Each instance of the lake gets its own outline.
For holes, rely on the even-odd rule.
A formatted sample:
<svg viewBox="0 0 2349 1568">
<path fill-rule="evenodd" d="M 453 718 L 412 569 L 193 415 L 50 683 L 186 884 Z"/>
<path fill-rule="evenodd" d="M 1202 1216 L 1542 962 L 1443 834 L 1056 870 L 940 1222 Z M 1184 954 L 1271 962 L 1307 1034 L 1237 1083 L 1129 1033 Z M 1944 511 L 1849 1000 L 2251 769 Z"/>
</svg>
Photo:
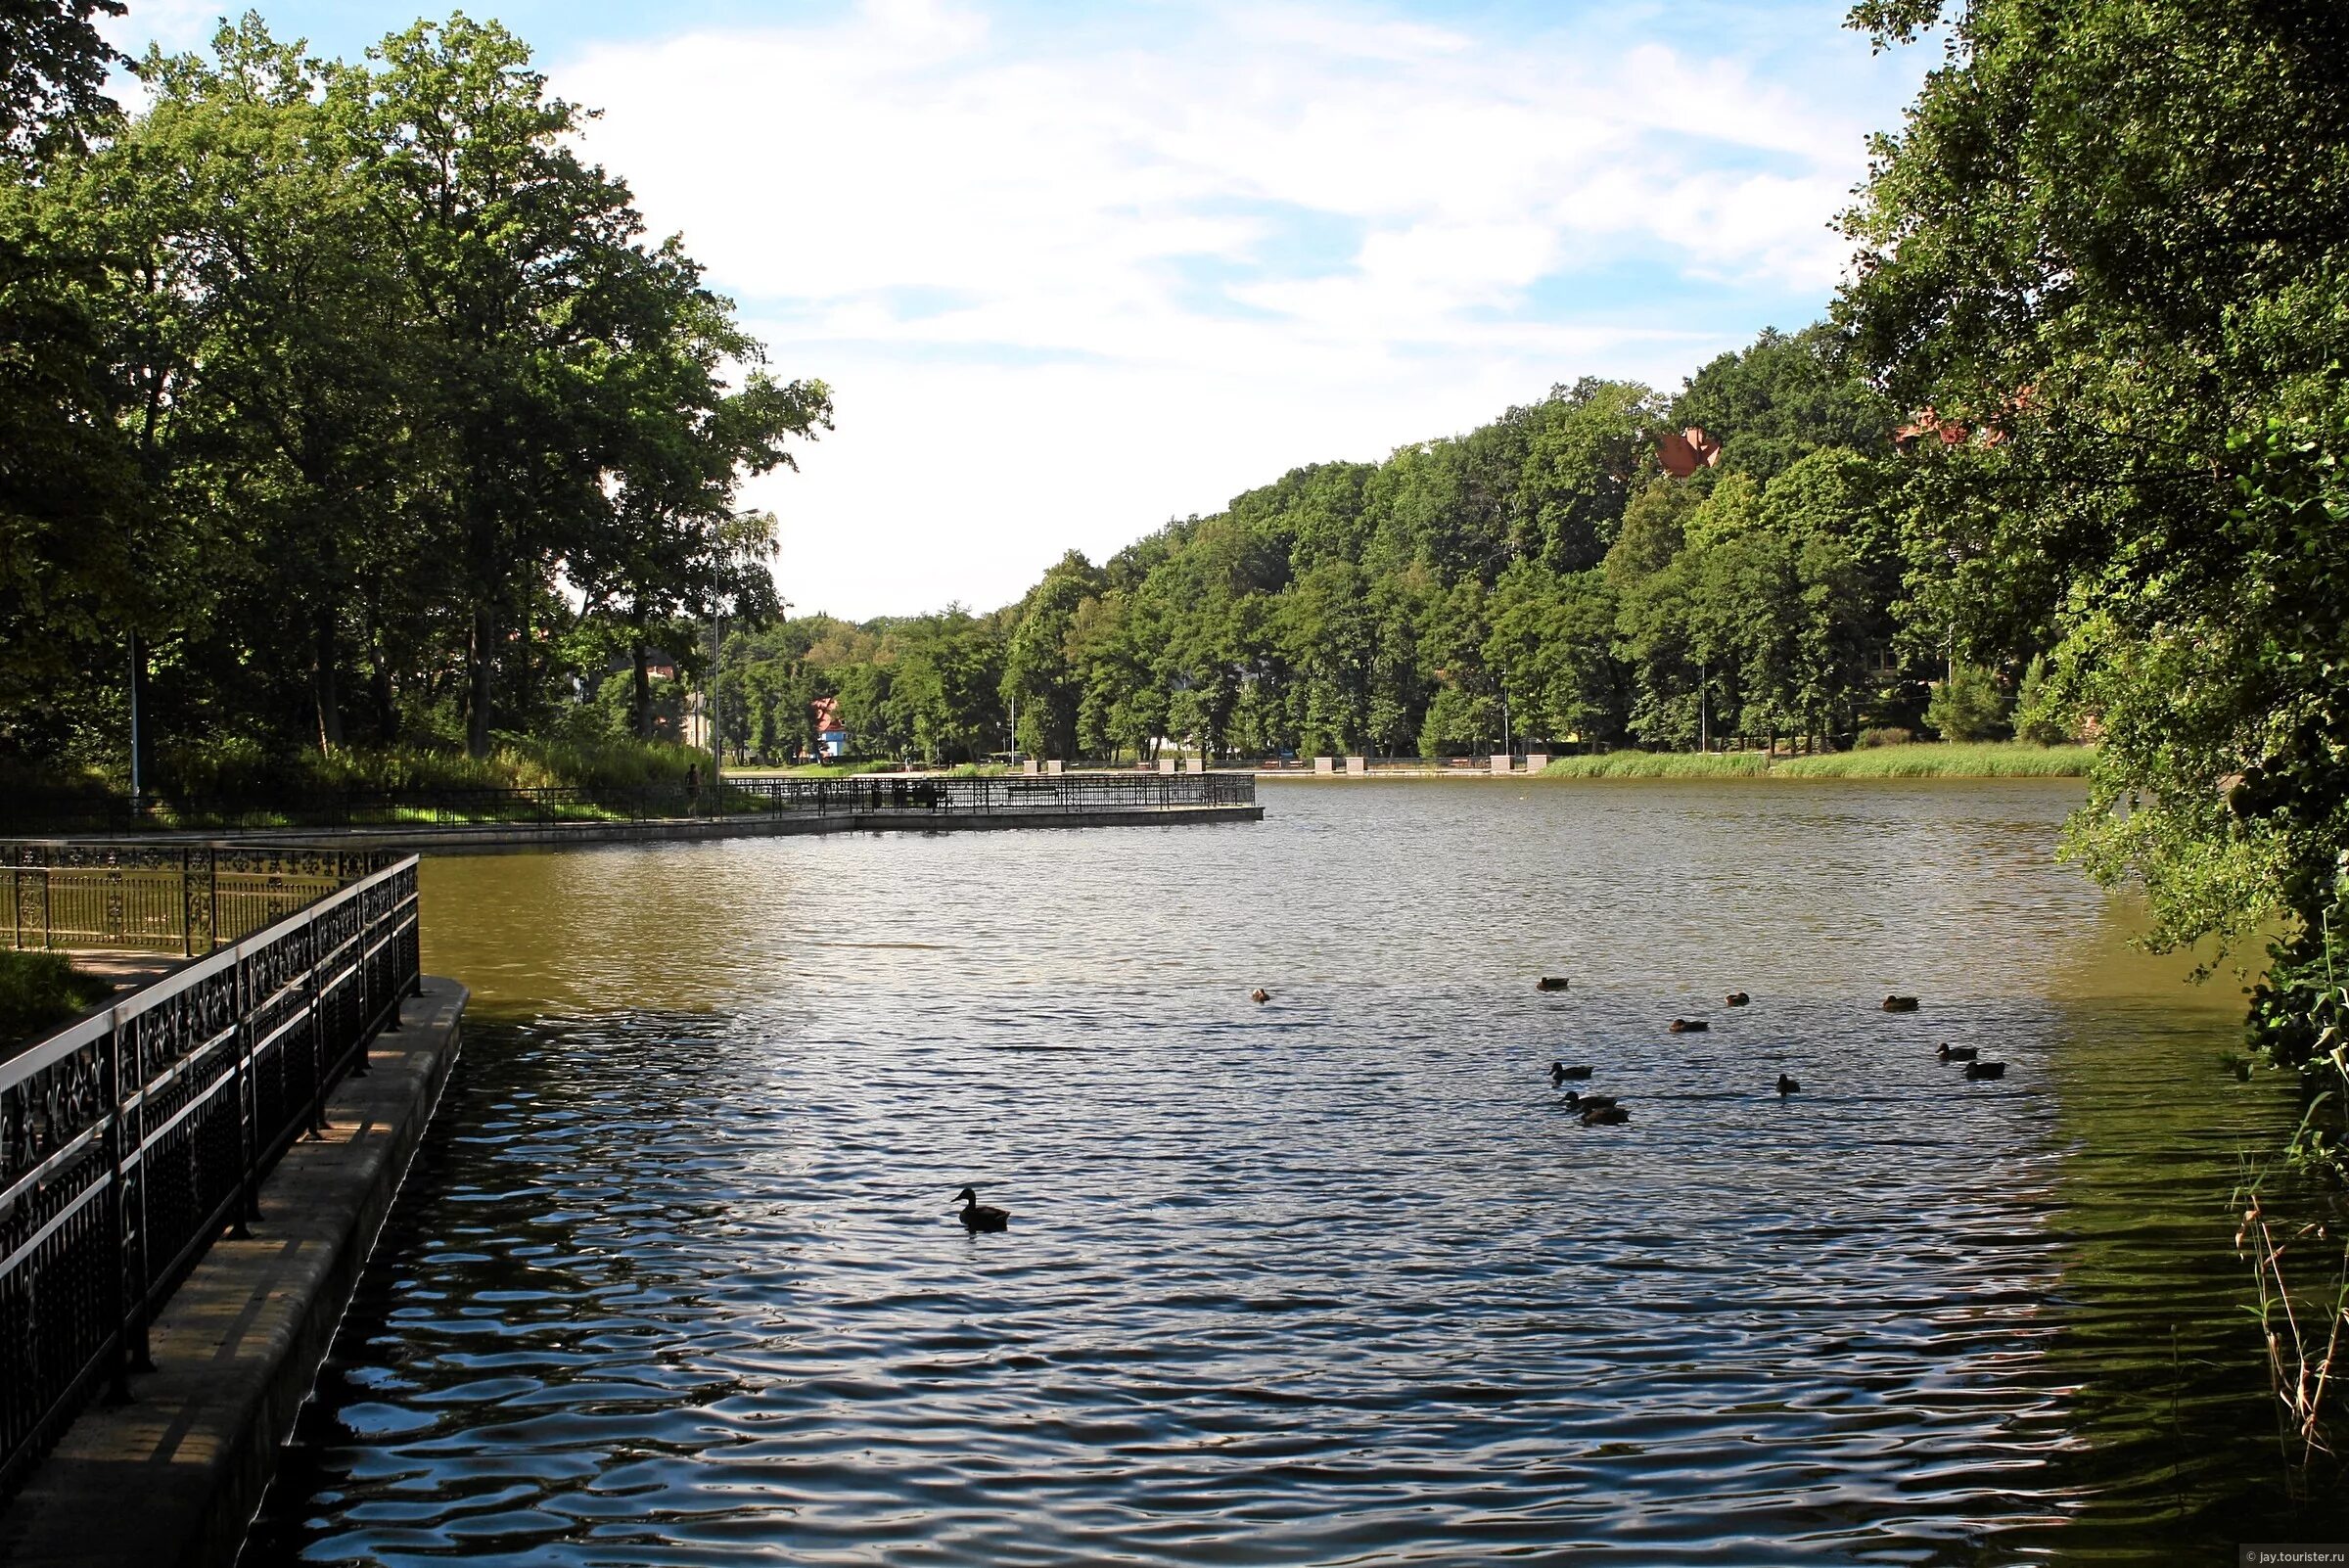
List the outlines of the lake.
<svg viewBox="0 0 2349 1568">
<path fill-rule="evenodd" d="M 2286 1498 L 2228 1201 L 2242 1157 L 2271 1151 L 2295 1103 L 2272 1079 L 2238 1086 L 2217 1060 L 2237 1039 L 2237 990 L 2128 947 L 2128 910 L 2051 858 L 2079 786 L 2065 782 L 1267 783 L 1261 825 L 734 841 L 426 861 L 426 966 L 475 989 L 466 1052 L 251 1544 L 246 1563 L 840 1564 L 2230 1561 L 2234 1540 L 2325 1539 L 2341 1521 Z M 1632 1110 L 1628 1126 L 1583 1127 L 1544 1076 L 1563 1056 Z M 967 1181 L 1013 1216 L 1006 1234 L 967 1236 L 952 1198 Z M 2011 1064 L 2003 1083 L 1970 1083 L 1932 1054 L 1947 1039 Z"/>
</svg>

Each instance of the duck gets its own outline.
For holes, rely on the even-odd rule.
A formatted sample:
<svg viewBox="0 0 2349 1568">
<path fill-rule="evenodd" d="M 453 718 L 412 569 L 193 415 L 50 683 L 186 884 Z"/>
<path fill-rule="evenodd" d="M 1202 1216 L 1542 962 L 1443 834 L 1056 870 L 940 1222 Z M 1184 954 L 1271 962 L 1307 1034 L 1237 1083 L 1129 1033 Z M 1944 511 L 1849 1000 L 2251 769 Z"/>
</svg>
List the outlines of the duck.
<svg viewBox="0 0 2349 1568">
<path fill-rule="evenodd" d="M 956 1196 L 963 1205 L 959 1217 L 966 1229 L 975 1234 L 982 1232 L 1001 1232 L 1007 1229 L 1009 1217 L 1007 1211 L 998 1207 L 979 1204 L 975 1187 L 966 1185 Z"/>
<path fill-rule="evenodd" d="M 1742 1007 L 1750 1004 L 1750 996 L 1745 992 L 1741 991 L 1728 993 L 1725 998 L 1725 1005 L 1731 1007 Z"/>
<path fill-rule="evenodd" d="M 1938 1047 L 1937 1056 L 1942 1062 L 1973 1062 L 1978 1058 L 1979 1048 L 1972 1046 L 1955 1046 L 1945 1042 Z"/>
<path fill-rule="evenodd" d="M 1554 1086 L 1570 1080 L 1588 1080 L 1592 1077 L 1593 1067 L 1587 1065 L 1568 1067 L 1561 1061 L 1553 1061 L 1549 1074 Z"/>
<path fill-rule="evenodd" d="M 1965 1067 L 1965 1078 L 1974 1081 L 1997 1080 L 2004 1078 L 2007 1064 L 2002 1061 L 1969 1061 Z"/>
<path fill-rule="evenodd" d="M 1590 1104 L 1584 1110 L 1582 1119 L 1585 1126 L 1618 1126 L 1629 1122 L 1630 1112 L 1620 1104 L 1610 1103 L 1603 1105 Z"/>
<path fill-rule="evenodd" d="M 1267 1003 L 1272 999 L 1270 993 L 1263 988 L 1259 988 L 1251 992 L 1251 1000 L 1259 1004 Z"/>
<path fill-rule="evenodd" d="M 1668 1025 L 1668 1032 L 1674 1034 L 1709 1032 L 1709 1022 L 1705 1020 L 1695 1020 L 1676 1018 Z"/>
<path fill-rule="evenodd" d="M 1605 1095 L 1586 1095 L 1573 1090 L 1567 1090 L 1563 1103 L 1567 1109 L 1585 1113 L 1601 1112 L 1617 1108 L 1620 1103 L 1616 1097 Z"/>
<path fill-rule="evenodd" d="M 1781 1072 L 1776 1083 L 1776 1092 L 1783 1097 L 1799 1091 L 1801 1087 L 1800 1084 L 1790 1076 Z"/>
<path fill-rule="evenodd" d="M 1570 985 L 1569 979 L 1564 977 L 1544 977 L 1538 979 L 1537 990 L 1541 992 L 1562 992 L 1568 990 Z"/>
<path fill-rule="evenodd" d="M 1888 1012 L 1905 1013 L 1917 1011 L 1920 1005 L 1918 997 L 1911 995 L 1888 994 L 1882 1002 L 1882 1010 Z"/>
</svg>

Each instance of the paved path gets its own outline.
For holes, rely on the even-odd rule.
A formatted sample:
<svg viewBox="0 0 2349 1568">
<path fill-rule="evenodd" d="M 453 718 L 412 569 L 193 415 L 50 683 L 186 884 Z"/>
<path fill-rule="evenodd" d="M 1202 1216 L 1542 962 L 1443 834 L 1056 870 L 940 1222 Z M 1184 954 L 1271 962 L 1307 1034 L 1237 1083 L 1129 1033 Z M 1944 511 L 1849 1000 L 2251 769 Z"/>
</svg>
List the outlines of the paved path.
<svg viewBox="0 0 2349 1568">
<path fill-rule="evenodd" d="M 378 1037 L 365 1077 L 345 1079 L 328 1105 L 329 1132 L 290 1148 L 263 1185 L 250 1240 L 218 1240 L 160 1314 L 150 1336 L 157 1370 L 132 1376 L 132 1403 L 85 1409 L 0 1516 L 0 1562 L 15 1568 L 226 1568 L 233 1563 L 418 1142 L 460 1050 L 464 986 L 428 976 L 423 998 L 406 1002 L 403 1027 Z"/>
</svg>

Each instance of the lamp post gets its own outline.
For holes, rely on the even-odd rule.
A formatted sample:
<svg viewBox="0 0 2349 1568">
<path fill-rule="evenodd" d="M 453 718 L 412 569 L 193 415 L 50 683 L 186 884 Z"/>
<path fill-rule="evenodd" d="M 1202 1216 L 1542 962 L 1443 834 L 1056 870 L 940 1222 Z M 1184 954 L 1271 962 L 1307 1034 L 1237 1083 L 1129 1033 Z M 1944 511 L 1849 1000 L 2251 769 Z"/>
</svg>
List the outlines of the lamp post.
<svg viewBox="0 0 2349 1568">
<path fill-rule="evenodd" d="M 706 710 L 711 731 L 713 798 L 722 813 L 722 737 L 719 723 L 718 681 L 722 657 L 720 639 L 720 620 L 714 600 L 711 621 L 711 634 L 713 658 Z"/>
</svg>

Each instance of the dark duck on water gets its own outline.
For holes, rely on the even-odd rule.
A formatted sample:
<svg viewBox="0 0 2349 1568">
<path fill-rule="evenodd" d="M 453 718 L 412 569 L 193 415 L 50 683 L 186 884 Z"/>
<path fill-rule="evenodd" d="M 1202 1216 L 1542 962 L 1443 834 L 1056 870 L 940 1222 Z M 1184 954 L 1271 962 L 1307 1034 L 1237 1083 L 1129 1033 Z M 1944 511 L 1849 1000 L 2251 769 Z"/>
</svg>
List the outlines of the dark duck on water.
<svg viewBox="0 0 2349 1568">
<path fill-rule="evenodd" d="M 966 1229 L 973 1233 L 988 1232 L 1001 1232 L 1007 1229 L 1009 1215 L 1003 1208 L 979 1204 L 975 1187 L 966 1185 L 956 1196 L 963 1205 L 959 1217 Z"/>
<path fill-rule="evenodd" d="M 1554 1087 L 1570 1080 L 1588 1080 L 1591 1078 L 1593 1069 L 1589 1065 L 1568 1066 L 1561 1061 L 1553 1061 L 1549 1074 Z"/>
</svg>

